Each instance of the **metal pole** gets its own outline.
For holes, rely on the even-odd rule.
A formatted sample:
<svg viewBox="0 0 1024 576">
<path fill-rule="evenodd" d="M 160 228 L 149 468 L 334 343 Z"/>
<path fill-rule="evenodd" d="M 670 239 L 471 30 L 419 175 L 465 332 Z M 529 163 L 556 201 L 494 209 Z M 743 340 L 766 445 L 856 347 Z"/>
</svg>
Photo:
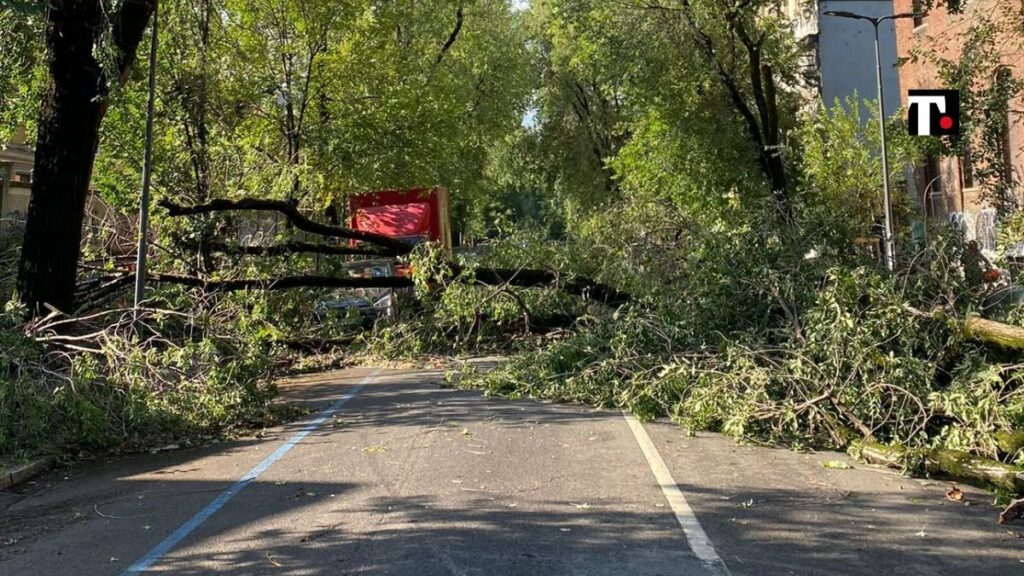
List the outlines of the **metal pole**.
<svg viewBox="0 0 1024 576">
<path fill-rule="evenodd" d="M 881 69 L 879 25 L 883 20 L 873 19 L 871 21 L 874 27 L 875 37 L 876 74 L 878 93 L 879 120 L 881 143 L 881 155 L 883 178 L 884 225 L 882 241 L 883 261 L 887 270 L 892 271 L 894 267 L 895 253 L 893 238 L 892 216 L 889 173 L 887 157 L 886 130 L 886 120 Z"/>
<path fill-rule="evenodd" d="M 151 38 L 149 65 L 147 114 L 146 120 L 144 160 L 142 178 L 142 187 L 139 217 L 139 227 L 134 297 L 134 306 L 136 317 L 145 295 L 145 287 L 147 271 L 147 260 L 149 225 L 149 212 L 152 165 L 154 112 L 156 92 L 156 78 L 158 35 L 158 19 L 159 3 L 156 2 L 154 9 Z"/>
</svg>

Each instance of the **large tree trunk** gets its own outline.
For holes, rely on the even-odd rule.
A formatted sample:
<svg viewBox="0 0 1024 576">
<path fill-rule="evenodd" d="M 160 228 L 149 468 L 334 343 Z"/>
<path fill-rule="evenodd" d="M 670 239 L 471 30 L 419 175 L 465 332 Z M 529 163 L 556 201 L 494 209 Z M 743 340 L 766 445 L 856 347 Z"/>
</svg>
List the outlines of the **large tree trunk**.
<svg viewBox="0 0 1024 576">
<path fill-rule="evenodd" d="M 102 18 L 100 1 L 55 3 L 48 13 L 46 39 L 51 80 L 42 105 L 36 149 L 33 186 L 19 271 L 19 290 L 24 301 L 34 312 L 49 304 L 65 312 L 72 309 L 84 211 L 106 94 L 101 67 L 92 53 L 103 29 L 94 24 Z"/>
<path fill-rule="evenodd" d="M 106 111 L 108 83 L 125 77 L 155 4 L 155 0 L 125 0 L 113 21 L 111 36 L 119 52 L 113 73 L 106 72 L 93 54 L 105 30 L 106 13 L 101 0 L 53 0 L 47 12 L 46 41 L 50 81 L 40 112 L 34 171 L 34 179 L 19 270 L 18 285 L 21 298 L 35 314 L 47 304 L 63 311 L 72 312 L 85 208 L 101 122 Z"/>
</svg>

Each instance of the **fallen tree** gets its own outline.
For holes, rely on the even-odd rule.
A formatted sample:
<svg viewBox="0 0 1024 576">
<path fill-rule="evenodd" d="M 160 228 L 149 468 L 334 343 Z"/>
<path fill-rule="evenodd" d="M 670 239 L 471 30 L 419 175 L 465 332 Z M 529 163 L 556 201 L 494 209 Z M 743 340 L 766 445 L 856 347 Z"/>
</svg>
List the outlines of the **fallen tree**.
<svg viewBox="0 0 1024 576">
<path fill-rule="evenodd" d="M 167 210 L 169 215 L 173 217 L 201 215 L 221 212 L 240 211 L 271 211 L 281 213 L 297 229 L 322 236 L 344 238 L 369 243 L 385 249 L 388 255 L 397 256 L 409 254 L 413 248 L 411 244 L 385 235 L 315 222 L 302 214 L 295 205 L 285 201 L 250 198 L 237 200 L 216 199 L 206 203 L 188 206 L 180 205 L 165 199 L 160 201 L 159 205 Z"/>
<path fill-rule="evenodd" d="M 396 276 L 374 277 L 345 277 L 314 275 L 300 275 L 269 278 L 229 279 L 217 280 L 185 275 L 154 273 L 147 276 L 148 283 L 159 285 L 180 285 L 198 288 L 211 292 L 227 292 L 253 289 L 268 290 L 283 290 L 299 288 L 410 288 L 414 286 L 413 278 Z M 559 275 L 551 271 L 478 268 L 472 271 L 475 282 L 484 285 L 507 285 L 521 287 L 555 287 L 586 298 L 611 304 L 623 304 L 629 300 L 629 296 L 610 287 L 584 278 L 571 279 L 563 283 Z M 110 276 L 107 281 L 94 288 L 83 288 L 79 298 L 86 303 L 95 301 L 99 297 L 107 297 L 126 288 L 132 283 L 134 276 L 130 271 L 123 271 L 119 274 Z M 463 266 L 451 265 L 452 274 L 459 275 L 464 271 Z"/>
<path fill-rule="evenodd" d="M 969 339 L 987 344 L 996 345 L 1005 349 L 1024 350 L 1024 328 L 990 320 L 975 316 L 970 316 L 964 323 L 964 334 Z"/>
<path fill-rule="evenodd" d="M 315 253 L 333 255 L 363 255 L 383 257 L 397 257 L 410 254 L 414 246 L 406 242 L 379 234 L 315 222 L 304 215 L 293 204 L 283 201 L 251 198 L 236 200 L 218 199 L 202 204 L 183 206 L 165 199 L 158 203 L 173 217 L 183 217 L 233 211 L 271 211 L 283 214 L 297 229 L 327 237 L 344 238 L 365 243 L 354 247 L 348 247 L 293 241 L 267 246 L 246 246 L 232 245 L 219 240 L 205 246 L 207 250 L 226 253 L 267 256 L 284 256 L 299 253 Z M 410 278 L 383 277 L 369 278 L 339 278 L 323 276 L 294 276 L 266 279 L 206 280 L 198 277 L 158 274 L 150 276 L 152 281 L 159 284 L 176 284 L 199 287 L 212 291 L 227 291 L 253 289 L 278 290 L 303 287 L 320 288 L 404 288 L 414 286 Z M 624 304 L 630 300 L 630 296 L 612 287 L 584 277 L 568 277 L 553 270 L 487 268 L 481 267 L 472 269 L 473 282 L 485 285 L 527 287 L 552 287 L 592 300 L 615 306 Z M 450 262 L 446 264 L 450 275 L 460 276 L 467 270 L 461 266 Z M 104 298 L 120 286 L 109 283 L 102 294 Z"/>
<path fill-rule="evenodd" d="M 946 449 L 936 449 L 924 451 L 912 451 L 900 446 L 890 446 L 867 440 L 852 443 L 849 453 L 859 459 L 869 463 L 912 472 L 921 472 L 984 487 L 1001 489 L 1016 494 L 1024 494 L 1024 469 L 963 451 Z M 1010 522 L 1024 516 L 1024 499 L 1018 499 L 1009 503 L 998 516 L 998 523 L 1002 524 Z"/>
</svg>

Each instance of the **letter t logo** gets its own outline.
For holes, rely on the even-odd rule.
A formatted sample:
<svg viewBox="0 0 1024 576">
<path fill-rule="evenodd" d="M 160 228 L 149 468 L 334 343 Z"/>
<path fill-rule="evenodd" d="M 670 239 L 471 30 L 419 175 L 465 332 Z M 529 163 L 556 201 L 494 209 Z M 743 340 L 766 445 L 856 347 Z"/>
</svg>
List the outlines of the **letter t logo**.
<svg viewBox="0 0 1024 576">
<path fill-rule="evenodd" d="M 959 132 L 959 93 L 954 90 L 910 90 L 908 94 L 909 115 L 908 122 L 909 131 L 911 135 L 925 136 L 929 135 L 944 136 L 956 136 Z"/>
</svg>

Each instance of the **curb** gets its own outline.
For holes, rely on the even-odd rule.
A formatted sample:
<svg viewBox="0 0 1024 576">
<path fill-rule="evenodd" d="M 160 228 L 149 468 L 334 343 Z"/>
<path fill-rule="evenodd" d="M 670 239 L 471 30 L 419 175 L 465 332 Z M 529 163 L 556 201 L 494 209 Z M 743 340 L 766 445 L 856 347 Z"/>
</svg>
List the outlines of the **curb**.
<svg viewBox="0 0 1024 576">
<path fill-rule="evenodd" d="M 16 486 L 49 469 L 54 462 L 54 457 L 43 457 L 18 466 L 0 468 L 0 490 L 4 490 Z"/>
</svg>

